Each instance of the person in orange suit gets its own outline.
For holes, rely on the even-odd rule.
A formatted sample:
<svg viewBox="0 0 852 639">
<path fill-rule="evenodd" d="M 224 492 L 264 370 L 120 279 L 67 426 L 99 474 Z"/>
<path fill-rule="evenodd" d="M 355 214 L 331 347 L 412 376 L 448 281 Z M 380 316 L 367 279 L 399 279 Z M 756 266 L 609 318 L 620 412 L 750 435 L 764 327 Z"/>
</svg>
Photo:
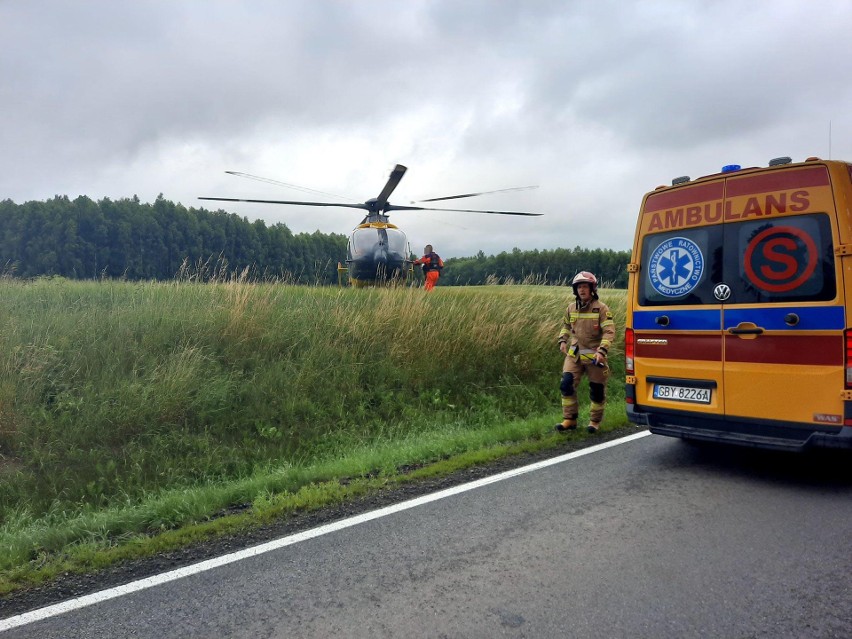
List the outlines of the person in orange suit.
<svg viewBox="0 0 852 639">
<path fill-rule="evenodd" d="M 432 245 L 427 245 L 424 249 L 424 255 L 420 258 L 414 261 L 413 263 L 421 266 L 425 275 L 425 290 L 430 291 L 434 288 L 440 276 L 440 272 L 444 265 L 442 260 L 438 254 L 433 251 Z"/>
</svg>

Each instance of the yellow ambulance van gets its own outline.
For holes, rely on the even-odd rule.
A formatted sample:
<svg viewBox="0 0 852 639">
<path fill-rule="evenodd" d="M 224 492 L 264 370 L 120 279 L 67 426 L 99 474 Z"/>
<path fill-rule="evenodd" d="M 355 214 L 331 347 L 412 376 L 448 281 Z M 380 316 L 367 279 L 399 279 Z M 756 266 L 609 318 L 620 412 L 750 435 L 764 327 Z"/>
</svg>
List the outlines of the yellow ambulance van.
<svg viewBox="0 0 852 639">
<path fill-rule="evenodd" d="M 790 158 L 776 158 L 763 167 L 724 166 L 720 173 L 694 179 L 684 176 L 643 196 L 629 270 L 625 343 L 627 412 L 629 420 L 662 435 L 787 450 L 801 450 L 811 447 L 852 448 L 852 163 L 811 158 L 794 164 Z"/>
</svg>

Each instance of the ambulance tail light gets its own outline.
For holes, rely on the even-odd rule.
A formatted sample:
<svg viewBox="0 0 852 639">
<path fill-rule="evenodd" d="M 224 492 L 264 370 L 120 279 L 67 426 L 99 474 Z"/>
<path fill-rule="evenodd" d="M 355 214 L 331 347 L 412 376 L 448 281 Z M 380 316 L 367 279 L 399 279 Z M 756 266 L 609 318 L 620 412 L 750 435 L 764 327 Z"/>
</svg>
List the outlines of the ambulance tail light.
<svg viewBox="0 0 852 639">
<path fill-rule="evenodd" d="M 630 328 L 626 328 L 625 333 L 625 371 L 627 375 L 635 375 L 634 357 L 635 351 L 634 331 Z M 849 366 L 852 361 L 852 357 L 850 357 L 850 340 L 852 340 L 852 334 L 847 334 L 847 386 L 850 382 L 850 370 Z"/>
<path fill-rule="evenodd" d="M 844 331 L 845 351 L 845 388 L 849 389 L 852 388 L 852 329 L 847 329 Z"/>
</svg>

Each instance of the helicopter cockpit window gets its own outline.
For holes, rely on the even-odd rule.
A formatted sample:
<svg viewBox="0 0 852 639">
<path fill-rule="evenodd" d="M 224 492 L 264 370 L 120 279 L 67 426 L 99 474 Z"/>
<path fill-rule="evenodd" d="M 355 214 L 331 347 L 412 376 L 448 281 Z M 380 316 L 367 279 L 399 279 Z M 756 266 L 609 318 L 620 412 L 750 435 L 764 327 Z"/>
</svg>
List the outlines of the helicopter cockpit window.
<svg viewBox="0 0 852 639">
<path fill-rule="evenodd" d="M 387 236 L 388 248 L 391 253 L 401 253 L 407 255 L 406 236 L 400 231 L 389 229 Z"/>
<path fill-rule="evenodd" d="M 359 229 L 355 231 L 350 239 L 350 243 L 353 254 L 357 255 L 359 254 L 372 253 L 373 250 L 378 238 L 375 230 L 370 228 L 366 229 Z"/>
<path fill-rule="evenodd" d="M 390 253 L 406 253 L 406 236 L 398 229 L 366 228 L 356 230 L 350 239 L 350 248 L 353 255 L 370 254 L 376 249 L 377 245 L 385 245 Z"/>
</svg>

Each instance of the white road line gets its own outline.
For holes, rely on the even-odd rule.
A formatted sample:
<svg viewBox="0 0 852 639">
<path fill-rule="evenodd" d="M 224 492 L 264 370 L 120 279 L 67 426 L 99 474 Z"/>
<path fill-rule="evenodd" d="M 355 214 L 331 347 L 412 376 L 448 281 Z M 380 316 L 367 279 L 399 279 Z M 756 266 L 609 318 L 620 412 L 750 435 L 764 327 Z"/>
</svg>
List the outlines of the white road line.
<svg viewBox="0 0 852 639">
<path fill-rule="evenodd" d="M 0 621 L 0 632 L 15 628 L 91 605 L 129 594 L 282 548 L 294 544 L 422 505 L 484 486 L 597 452 L 647 436 L 651 433 L 646 430 L 632 435 L 593 446 L 475 481 L 416 498 L 288 536 L 250 548 L 171 571 L 18 615 Z"/>
</svg>

